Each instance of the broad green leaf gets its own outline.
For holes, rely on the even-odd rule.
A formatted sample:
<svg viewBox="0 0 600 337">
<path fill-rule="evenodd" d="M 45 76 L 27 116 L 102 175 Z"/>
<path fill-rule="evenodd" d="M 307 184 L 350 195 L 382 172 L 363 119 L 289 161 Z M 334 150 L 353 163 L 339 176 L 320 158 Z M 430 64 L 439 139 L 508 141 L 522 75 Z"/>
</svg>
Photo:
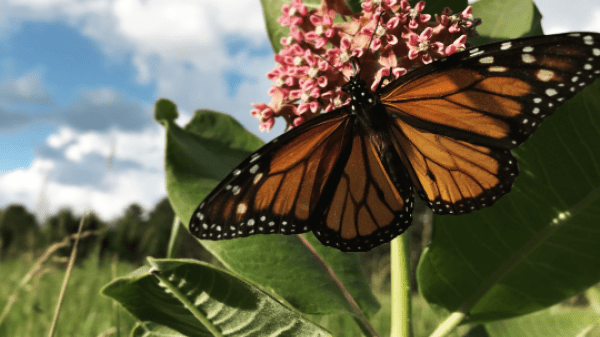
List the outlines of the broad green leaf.
<svg viewBox="0 0 600 337">
<path fill-rule="evenodd" d="M 600 323 L 600 315 L 589 311 L 581 310 L 574 310 L 556 313 L 549 309 L 537 313 L 531 314 L 516 318 L 485 324 L 485 327 L 490 337 L 520 337 L 524 336 L 533 337 L 545 337 L 549 336 L 556 337 L 562 337 L 585 336 L 580 334 L 589 331 Z"/>
<path fill-rule="evenodd" d="M 150 262 L 159 273 L 160 281 L 148 267 L 143 267 L 124 277 L 119 277 L 102 289 L 102 293 L 116 300 L 133 315 L 143 321 L 149 321 L 166 326 L 188 336 L 213 336 L 209 329 L 213 327 L 224 336 L 247 336 L 251 334 L 269 336 L 330 336 L 330 334 L 298 313 L 283 305 L 269 294 L 227 272 L 210 265 L 192 260 L 158 260 L 149 258 Z"/>
<path fill-rule="evenodd" d="M 305 235 L 317 252 L 318 258 L 295 236 L 271 235 L 259 235 L 247 238 L 219 241 L 199 240 L 205 248 L 212 252 L 226 267 L 259 285 L 270 288 L 279 296 L 304 313 L 319 314 L 351 312 L 352 310 L 343 294 L 328 271 L 319 260 L 322 259 L 329 269 L 332 270 L 368 317 L 379 309 L 379 304 L 370 290 L 356 254 L 343 253 L 335 249 L 322 246 L 311 232 Z M 248 143 L 249 132 L 240 128 L 232 128 L 231 133 L 219 132 L 213 134 L 211 130 L 217 125 L 221 126 L 220 130 L 225 130 L 224 124 L 238 123 L 226 115 L 203 111 L 196 113 L 204 117 L 196 116 L 183 130 L 171 120 L 163 119 L 159 121 L 165 126 L 167 139 L 165 168 L 169 198 L 176 213 L 185 224 L 186 228 L 194 210 L 220 179 L 232 170 L 237 163 L 250 154 L 240 146 Z M 227 146 L 238 146 L 238 150 L 227 149 Z M 218 138 L 224 141 L 214 143 Z M 245 142 L 235 141 L 239 138 Z"/>
<path fill-rule="evenodd" d="M 541 24 L 541 14 L 532 0 L 481 0 L 472 4 L 474 17 L 478 17 L 482 19 L 482 24 L 476 27 L 478 33 L 483 37 L 478 39 L 469 39 L 469 41 L 477 45 L 528 36 L 543 35 Z"/>
<path fill-rule="evenodd" d="M 520 172 L 512 191 L 492 207 L 468 215 L 435 217 L 432 242 L 421 258 L 417 273 L 420 291 L 427 301 L 449 310 L 469 313 L 472 320 L 492 320 L 516 316 L 543 309 L 583 291 L 600 280 L 600 196 L 600 80 L 596 82 L 568 102 L 544 122 L 531 138 L 513 152 L 518 160 Z"/>
</svg>

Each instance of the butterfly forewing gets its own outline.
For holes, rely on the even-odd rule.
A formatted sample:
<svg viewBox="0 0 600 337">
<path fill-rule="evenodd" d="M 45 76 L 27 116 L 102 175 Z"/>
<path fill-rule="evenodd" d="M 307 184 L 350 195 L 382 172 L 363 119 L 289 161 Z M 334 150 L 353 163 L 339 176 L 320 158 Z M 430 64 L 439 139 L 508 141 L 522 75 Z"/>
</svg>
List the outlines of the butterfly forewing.
<svg viewBox="0 0 600 337">
<path fill-rule="evenodd" d="M 344 108 L 333 113 L 320 116 L 300 127 L 290 131 L 266 145 L 250 156 L 235 169 L 209 194 L 196 210 L 190 222 L 190 231 L 199 238 L 216 240 L 247 236 L 262 233 L 272 233 L 291 234 L 307 232 L 313 229 L 309 219 L 314 210 L 344 144 L 343 138 L 347 128 L 349 114 Z"/>
<path fill-rule="evenodd" d="M 600 76 L 600 34 L 590 33 L 572 33 L 520 39 L 477 47 L 454 55 L 411 72 L 384 88 L 381 98 L 382 103 L 401 120 L 431 132 L 467 141 L 475 144 L 504 149 L 514 148 L 526 140 L 537 127 L 562 104 Z"/>
</svg>

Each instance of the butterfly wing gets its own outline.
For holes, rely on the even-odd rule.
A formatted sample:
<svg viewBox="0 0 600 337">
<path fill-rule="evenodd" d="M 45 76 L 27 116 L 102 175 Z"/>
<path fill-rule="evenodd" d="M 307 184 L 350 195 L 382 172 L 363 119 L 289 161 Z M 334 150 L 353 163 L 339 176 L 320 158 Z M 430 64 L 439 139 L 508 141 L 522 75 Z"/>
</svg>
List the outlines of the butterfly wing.
<svg viewBox="0 0 600 337">
<path fill-rule="evenodd" d="M 562 104 L 600 76 L 600 33 L 571 33 L 520 39 L 478 47 L 454 55 L 411 72 L 384 88 L 381 95 L 381 101 L 396 119 L 391 132 L 395 148 L 399 152 L 420 195 L 437 213 L 462 214 L 489 206 L 509 191 L 518 172 L 516 161 L 508 151 L 527 139 L 538 126 Z"/>
<path fill-rule="evenodd" d="M 330 198 L 324 198 L 318 212 L 324 214 L 315 219 L 321 225 L 313 232 L 323 244 L 345 251 L 367 251 L 378 245 L 389 241 L 406 230 L 411 225 L 413 206 L 412 186 L 403 169 L 401 161 L 395 152 L 386 150 L 386 142 L 377 140 L 370 130 L 352 132 L 351 146 L 346 160 L 340 166 L 340 178 L 325 188 L 332 193 Z"/>
<path fill-rule="evenodd" d="M 434 212 L 438 214 L 465 214 L 494 204 L 499 197 L 509 192 L 518 173 L 517 161 L 508 149 L 498 149 L 477 145 L 450 137 L 431 133 L 397 120 L 392 126 L 392 142 L 396 150 L 402 154 L 402 159 L 416 188 L 422 199 L 426 201 Z"/>
<path fill-rule="evenodd" d="M 216 240 L 240 237 L 263 233 L 298 234 L 312 230 L 323 244 L 345 251 L 364 251 L 390 240 L 401 233 L 411 224 L 413 205 L 412 188 L 397 154 L 382 147 L 383 142 L 372 142 L 373 134 L 363 126 L 356 122 L 356 116 L 349 113 L 347 108 L 342 108 L 314 119 L 290 131 L 261 148 L 243 162 L 211 192 L 195 211 L 190 222 L 190 232 L 199 238 Z"/>
<path fill-rule="evenodd" d="M 306 123 L 285 133 L 262 147 L 246 159 L 215 188 L 196 209 L 190 221 L 190 232 L 199 238 L 217 240 L 241 237 L 262 233 L 272 233 L 291 234 L 309 232 L 313 227 L 310 219 L 322 194 L 326 183 L 331 175 L 348 140 L 350 114 L 347 108 L 342 108 L 312 119 Z"/>
</svg>

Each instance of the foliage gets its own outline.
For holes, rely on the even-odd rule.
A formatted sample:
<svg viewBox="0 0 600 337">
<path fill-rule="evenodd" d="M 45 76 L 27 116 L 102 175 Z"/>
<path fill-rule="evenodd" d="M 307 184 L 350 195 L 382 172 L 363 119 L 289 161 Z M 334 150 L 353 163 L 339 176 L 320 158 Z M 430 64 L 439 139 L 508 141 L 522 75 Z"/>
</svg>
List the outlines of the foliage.
<svg viewBox="0 0 600 337">
<path fill-rule="evenodd" d="M 97 297 L 99 286 L 113 280 L 102 290 L 140 320 L 132 335 L 167 333 L 204 336 L 211 334 L 231 336 L 264 330 L 283 335 L 339 335 L 352 336 L 385 334 L 389 320 L 389 298 L 376 298 L 374 290 L 386 289 L 387 270 L 372 261 L 386 261 L 387 249 L 382 247 L 366 255 L 340 252 L 320 245 L 311 233 L 303 236 L 261 236 L 222 242 L 196 241 L 183 232 L 177 255 L 208 259 L 207 250 L 229 271 L 195 261 L 179 259 L 149 259 L 151 268 L 143 267 L 120 278 L 130 266 L 114 267 L 121 270 L 108 277 L 107 256 L 138 264 L 146 256 L 164 257 L 174 215 L 186 225 L 196 205 L 233 167 L 263 143 L 229 116 L 205 110 L 200 110 L 183 130 L 173 122 L 177 115 L 175 104 L 161 99 L 157 104 L 155 117 L 166 129 L 166 172 L 169 201 L 163 200 L 148 214 L 138 205 L 132 205 L 111 226 L 92 216 L 91 227 L 106 230 L 102 241 L 89 241 L 81 254 L 88 257 L 71 279 L 72 289 L 63 316 L 58 335 L 98 335 L 113 326 L 133 326 L 132 318 L 123 314 L 125 324 L 113 323 L 116 310 L 106 298 Z M 600 82 L 596 83 L 564 106 L 524 145 L 516 151 L 522 174 L 511 193 L 492 208 L 463 217 L 435 217 L 434 234 L 418 265 L 419 304 L 413 306 L 413 328 L 418 337 L 430 332 L 439 323 L 424 302 L 430 303 L 443 320 L 453 312 L 469 314 L 470 325 L 451 333 L 456 336 L 527 336 L 572 335 L 598 331 L 600 299 L 597 289 L 589 287 L 600 281 L 598 264 L 600 233 L 597 228 L 600 183 L 598 150 L 589 144 L 598 144 Z M 10 206 L 0 213 L 1 257 L 25 251 L 40 242 L 51 243 L 75 231 L 79 220 L 69 209 L 50 217 L 38 232 L 35 218 L 22 206 Z M 541 33 L 540 15 L 532 1 L 481 0 L 474 11 L 490 24 L 480 43 Z M 0 328 L 0 336 L 44 335 L 44 325 L 36 322 L 48 322 L 60 275 L 51 271 L 38 276 L 21 305 Z M 262 1 L 271 42 L 276 49 L 283 32 L 274 28 L 281 1 Z M 588 310 L 552 306 L 587 289 Z M 13 263 L 7 279 L 8 289 L 18 282 L 20 263 Z M 441 8 L 445 2 L 428 1 L 429 8 Z M 359 259 L 370 266 L 365 274 Z M 90 258 L 97 247 L 100 259 Z M 7 296 L 0 290 L 0 300 Z"/>
<path fill-rule="evenodd" d="M 600 280 L 598 265 L 598 231 L 592 228 L 597 222 L 593 211 L 598 205 L 597 190 L 600 186 L 596 164 L 599 160 L 596 152 L 580 145 L 598 143 L 598 117 L 591 112 L 600 110 L 600 83 L 596 83 L 560 109 L 529 142 L 515 152 L 523 173 L 511 193 L 492 208 L 466 216 L 437 218 L 431 243 L 420 260 L 418 271 L 418 287 L 424 298 L 444 316 L 452 312 L 468 313 L 472 322 L 487 322 L 469 331 L 468 336 L 497 335 L 499 328 L 514 332 L 525 331 L 529 322 L 543 322 L 547 327 L 560 326 L 565 317 L 541 312 L 528 317 L 523 315 L 547 308 L 584 290 Z M 200 241 L 222 264 L 235 273 L 223 286 L 226 292 L 229 282 L 249 282 L 269 290 L 291 309 L 297 310 L 316 321 L 345 314 L 357 324 L 353 328 L 345 324 L 344 335 L 351 335 L 357 332 L 373 336 L 371 322 L 378 307 L 358 262 L 357 254 L 346 254 L 321 246 L 310 233 L 302 236 L 260 236 L 222 242 Z M 200 110 L 184 130 L 175 124 L 175 105 L 161 99 L 157 104 L 156 119 L 165 127 L 167 136 L 166 163 L 167 187 L 175 213 L 186 223 L 196 206 L 211 189 L 241 158 L 235 159 L 209 131 L 222 134 L 226 124 L 237 127 L 231 117 Z M 489 1 L 479 3 L 484 22 L 491 21 L 493 29 L 481 31 L 485 36 L 480 43 L 541 33 L 540 16 L 533 2 Z M 200 304 L 217 299 L 182 291 L 192 284 L 212 290 L 210 282 L 199 280 L 190 273 L 180 272 L 171 282 L 182 287 L 178 307 L 194 317 L 206 327 L 214 325 L 212 312 Z M 597 315 L 588 311 L 570 311 L 572 325 L 564 327 L 563 331 L 581 331 L 597 324 Z M 157 285 L 166 281 L 145 269 L 133 277 L 147 279 L 147 284 L 135 284 L 135 291 L 156 292 L 153 296 L 161 296 Z M 277 7 L 266 0 L 263 4 L 268 29 L 274 46 L 284 32 L 272 29 Z M 195 268 L 191 261 L 152 261 L 152 265 L 177 263 L 182 268 Z M 181 326 L 172 319 L 161 323 L 181 332 Z M 250 152 L 261 144 L 249 144 L 239 150 Z M 130 309 L 130 299 L 120 298 L 121 303 Z M 216 271 L 207 269 L 197 272 L 210 275 Z M 542 335 L 539 331 L 527 331 L 531 336 Z M 502 15 L 509 15 L 511 20 L 501 20 Z M 237 131 L 232 136 L 247 137 Z M 187 302 L 199 304 L 192 307 L 186 307 Z M 216 143 L 219 151 L 210 149 Z M 522 316 L 509 321 L 505 318 Z"/>
<path fill-rule="evenodd" d="M 0 210 L 0 261 L 9 257 L 15 257 L 23 251 L 32 249 L 39 243 L 40 239 L 39 227 L 35 216 L 31 213 L 22 205 L 9 205 L 4 210 Z"/>
<path fill-rule="evenodd" d="M 96 255 L 91 255 L 77 267 L 73 271 L 57 329 L 56 336 L 99 336 L 103 333 L 112 332 L 109 336 L 116 336 L 116 327 L 120 327 L 120 335 L 125 337 L 135 324 L 134 318 L 115 305 L 113 301 L 100 295 L 100 288 L 117 275 L 123 274 L 132 269 L 131 264 L 112 262 L 101 267 Z M 62 280 L 64 274 L 49 264 L 33 277 L 29 285 L 19 292 L 16 304 L 9 313 L 4 322 L 0 326 L 0 336 L 22 337 L 47 335 Z M 9 294 L 17 286 L 31 262 L 25 255 L 17 259 L 13 259 L 3 262 L 0 266 L 3 278 L 3 285 L 0 289 L 0 312 Z"/>
</svg>

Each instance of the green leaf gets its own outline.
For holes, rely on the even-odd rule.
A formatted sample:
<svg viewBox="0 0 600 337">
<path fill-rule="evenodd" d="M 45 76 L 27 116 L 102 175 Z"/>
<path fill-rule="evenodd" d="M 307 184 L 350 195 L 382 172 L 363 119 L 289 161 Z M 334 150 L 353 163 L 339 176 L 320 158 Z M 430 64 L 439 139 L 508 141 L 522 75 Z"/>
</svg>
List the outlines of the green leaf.
<svg viewBox="0 0 600 337">
<path fill-rule="evenodd" d="M 485 324 L 485 327 L 490 337 L 519 337 L 523 336 L 534 337 L 545 337 L 549 336 L 558 337 L 586 336 L 580 334 L 590 330 L 600 323 L 600 315 L 589 311 L 581 310 L 574 310 L 557 313 L 549 309 L 538 313 L 526 315 L 521 317 Z"/>
<path fill-rule="evenodd" d="M 165 127 L 166 133 L 165 173 L 170 202 L 179 218 L 187 225 L 193 211 L 199 202 L 230 172 L 231 168 L 261 146 L 262 141 L 250 133 L 234 119 L 229 116 L 206 110 L 198 110 L 184 131 L 171 119 L 159 119 L 162 105 L 157 103 L 155 117 Z"/>
<path fill-rule="evenodd" d="M 564 105 L 535 132 L 531 138 L 513 152 L 518 160 L 520 172 L 511 192 L 490 208 L 467 215 L 436 217 L 432 242 L 421 258 L 417 273 L 420 291 L 427 301 L 449 310 L 469 313 L 472 320 L 491 320 L 516 316 L 543 309 L 583 291 L 600 280 L 600 215 L 597 211 L 600 206 L 600 132 L 600 81 L 597 81 Z"/>
<path fill-rule="evenodd" d="M 478 17 L 482 19 L 482 24 L 476 28 L 482 38 L 476 39 L 469 39 L 469 41 L 477 45 L 485 44 L 510 39 L 527 36 L 543 35 L 541 24 L 541 14 L 532 0 L 481 0 L 472 4 L 474 17 Z"/>
<path fill-rule="evenodd" d="M 187 336 L 213 336 L 209 329 L 214 328 L 224 336 L 246 336 L 259 333 L 265 336 L 330 336 L 330 334 L 298 313 L 287 308 L 267 293 L 227 272 L 204 263 L 191 260 L 148 259 L 158 273 L 154 275 L 148 267 L 143 267 L 124 277 L 118 278 L 103 288 L 102 293 L 116 300 L 133 315 L 143 321 L 151 321 L 173 329 Z"/>
<path fill-rule="evenodd" d="M 322 259 L 329 269 L 333 271 L 367 316 L 374 314 L 379 308 L 379 304 L 370 290 L 356 254 L 344 253 L 332 248 L 322 246 L 311 232 L 304 235 L 317 252 L 318 258 L 300 240 L 298 236 L 262 235 L 239 239 L 219 241 L 199 240 L 203 246 L 215 255 L 226 267 L 259 285 L 269 288 L 303 313 L 320 314 L 348 312 L 354 312 L 328 271 L 318 259 Z M 245 150 L 249 147 L 249 133 L 245 130 L 232 127 L 228 129 L 223 125 L 232 125 L 233 119 L 226 115 L 203 111 L 197 112 L 197 116 L 183 130 L 172 122 L 160 122 L 165 125 L 167 138 L 165 166 L 169 199 L 176 213 L 187 226 L 194 210 L 213 187 L 243 159 L 251 154 Z M 211 130 L 219 126 L 219 131 Z M 229 146 L 238 148 L 228 150 Z M 239 149 L 243 144 L 248 147 Z M 257 148 L 257 144 L 251 146 Z"/>
<path fill-rule="evenodd" d="M 187 337 L 187 336 L 165 326 L 151 322 L 138 322 L 130 334 L 130 337 Z"/>
</svg>

